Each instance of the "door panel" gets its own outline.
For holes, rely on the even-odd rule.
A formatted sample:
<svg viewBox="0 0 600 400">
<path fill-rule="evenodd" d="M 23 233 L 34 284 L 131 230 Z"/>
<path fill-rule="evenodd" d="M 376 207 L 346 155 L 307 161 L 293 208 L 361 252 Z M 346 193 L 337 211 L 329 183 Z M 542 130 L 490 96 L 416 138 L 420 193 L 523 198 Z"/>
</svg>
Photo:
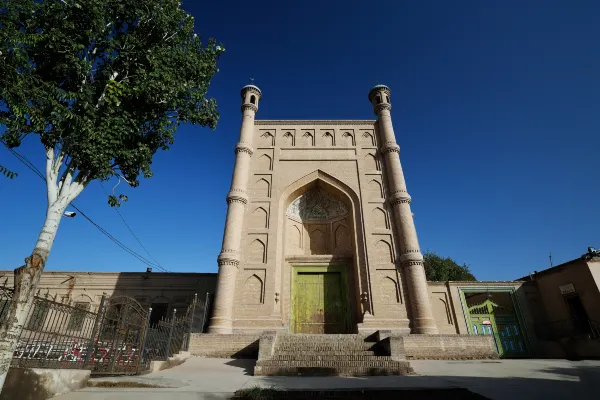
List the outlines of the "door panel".
<svg viewBox="0 0 600 400">
<path fill-rule="evenodd" d="M 342 295 L 342 281 L 340 272 L 318 273 L 298 273 L 295 281 L 294 314 L 295 326 L 293 330 L 297 333 L 321 334 L 326 333 L 347 333 L 345 324 L 347 308 Z"/>
</svg>

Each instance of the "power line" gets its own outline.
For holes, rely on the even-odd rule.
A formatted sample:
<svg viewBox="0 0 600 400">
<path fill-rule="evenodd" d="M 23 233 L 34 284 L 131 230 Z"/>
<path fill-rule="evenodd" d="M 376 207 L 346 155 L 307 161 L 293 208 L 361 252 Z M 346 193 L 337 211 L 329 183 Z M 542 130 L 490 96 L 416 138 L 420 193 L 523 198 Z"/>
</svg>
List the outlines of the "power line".
<svg viewBox="0 0 600 400">
<path fill-rule="evenodd" d="M 157 263 L 154 263 L 148 260 L 133 250 L 128 247 L 95 222 L 72 202 L 70 205 L 76 210 L 106 236 L 125 251 L 133 256 L 143 263 L 151 267 L 157 267 L 165 272 L 169 272 Z M 43 180 L 46 181 L 45 175 L 30 161 L 21 153 L 18 150 L 10 148 L 3 140 L 2 143 L 14 156 Z"/>
<path fill-rule="evenodd" d="M 132 235 L 136 240 L 138 243 L 144 250 L 159 268 L 165 272 L 169 272 L 164 268 L 160 265 L 160 264 L 145 247 L 133 231 L 129 224 L 128 224 L 123 216 L 120 212 L 118 208 L 114 207 L 113 207 L 121 219 Z M 109 196 L 108 192 L 107 192 L 102 183 L 103 182 L 99 182 L 103 190 L 107 197 Z"/>
</svg>

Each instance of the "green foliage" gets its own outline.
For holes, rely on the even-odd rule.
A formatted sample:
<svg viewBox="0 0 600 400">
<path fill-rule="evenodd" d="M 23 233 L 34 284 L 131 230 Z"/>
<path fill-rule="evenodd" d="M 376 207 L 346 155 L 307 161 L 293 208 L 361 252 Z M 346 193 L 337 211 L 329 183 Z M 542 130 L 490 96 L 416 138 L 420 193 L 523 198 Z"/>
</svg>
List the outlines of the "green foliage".
<svg viewBox="0 0 600 400">
<path fill-rule="evenodd" d="M 461 266 L 449 257 L 443 258 L 434 253 L 428 252 L 424 256 L 424 264 L 426 276 L 429 281 L 476 281 L 476 278 L 472 274 L 468 266 L 464 264 Z"/>
<path fill-rule="evenodd" d="M 10 179 L 12 179 L 19 175 L 18 174 L 12 171 L 1 165 L 0 166 L 0 175 L 4 175 Z"/>
<path fill-rule="evenodd" d="M 175 129 L 184 122 L 215 128 L 219 116 L 215 100 L 206 97 L 210 80 L 217 71 L 217 60 L 224 49 L 211 39 L 204 45 L 194 31 L 194 18 L 182 9 L 178 0 L 9 0 L 0 5 L 0 124 L 6 128 L 0 136 L 10 147 L 18 146 L 26 135 L 38 135 L 44 145 L 55 150 L 57 155 L 64 155 L 64 166 L 77 172 L 76 181 L 87 183 L 94 179 L 107 180 L 116 175 L 122 175 L 133 187 L 139 184 L 138 176 L 151 177 L 152 156 L 159 150 L 166 150 L 173 144 Z M 111 205 L 118 205 L 121 199 L 113 196 Z"/>
</svg>

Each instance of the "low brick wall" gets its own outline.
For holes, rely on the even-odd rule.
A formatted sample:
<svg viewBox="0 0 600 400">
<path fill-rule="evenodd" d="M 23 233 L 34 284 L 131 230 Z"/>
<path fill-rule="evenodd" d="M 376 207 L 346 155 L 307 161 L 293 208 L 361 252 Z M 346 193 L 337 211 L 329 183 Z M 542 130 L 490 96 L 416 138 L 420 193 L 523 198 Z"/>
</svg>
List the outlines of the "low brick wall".
<svg viewBox="0 0 600 400">
<path fill-rule="evenodd" d="M 260 334 L 233 334 L 229 335 L 213 334 L 192 334 L 189 352 L 194 356 L 218 358 L 258 359 L 258 355 Z"/>
<path fill-rule="evenodd" d="M 412 334 L 403 336 L 404 347 L 406 359 L 427 359 L 431 360 L 466 359 L 494 359 L 498 358 L 494 340 L 492 336 L 476 335 L 459 335 L 455 334 L 439 335 L 428 335 Z"/>
</svg>

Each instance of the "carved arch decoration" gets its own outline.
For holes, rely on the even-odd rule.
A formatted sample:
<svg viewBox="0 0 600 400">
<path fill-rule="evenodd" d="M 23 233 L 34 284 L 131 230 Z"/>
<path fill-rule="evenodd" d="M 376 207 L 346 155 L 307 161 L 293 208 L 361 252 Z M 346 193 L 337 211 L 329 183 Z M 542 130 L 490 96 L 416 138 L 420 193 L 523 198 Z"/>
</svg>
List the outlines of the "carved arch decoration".
<svg viewBox="0 0 600 400">
<path fill-rule="evenodd" d="M 291 132 L 289 131 L 283 134 L 284 144 L 287 146 L 291 146 L 291 147 L 295 146 L 295 135 Z"/>
<path fill-rule="evenodd" d="M 264 304 L 264 298 L 263 294 L 264 290 L 264 283 L 260 277 L 256 274 L 252 274 L 245 280 L 244 285 L 244 304 Z"/>
<path fill-rule="evenodd" d="M 251 227 L 254 228 L 268 228 L 268 212 L 262 207 L 258 207 L 252 212 L 251 217 Z"/>
<path fill-rule="evenodd" d="M 280 213 L 280 217 L 272 220 L 278 222 L 278 227 L 283 233 L 285 229 L 290 229 L 293 224 L 288 219 L 286 213 L 290 204 L 303 194 L 312 189 L 323 188 L 342 202 L 347 211 L 347 216 L 339 218 L 348 227 L 351 241 L 351 247 L 347 252 L 343 252 L 344 257 L 352 257 L 355 270 L 352 272 L 357 294 L 366 292 L 366 303 L 362 303 L 362 310 L 373 313 L 373 298 L 369 281 L 369 275 L 366 270 L 367 260 L 366 240 L 360 198 L 356 191 L 338 178 L 317 168 L 317 170 L 303 176 L 288 184 L 278 195 L 279 204 L 277 208 Z M 277 248 L 283 247 L 290 230 L 285 234 L 274 238 L 277 242 Z M 309 232 L 304 231 L 303 247 L 309 248 Z M 289 299 L 282 298 L 282 309 L 289 309 Z M 327 232 L 331 239 L 331 247 L 335 242 L 334 233 L 336 224 L 331 232 Z M 286 249 L 281 256 L 284 263 L 288 253 Z M 294 223 L 299 224 L 298 218 L 293 218 Z M 320 221 L 314 221 L 313 224 L 324 224 Z"/>
<path fill-rule="evenodd" d="M 340 218 L 348 215 L 349 213 L 345 205 L 339 200 L 335 198 L 322 188 L 318 188 L 310 190 L 296 198 L 287 208 L 286 215 L 302 221 L 307 220 L 330 220 L 336 218 Z"/>
<path fill-rule="evenodd" d="M 275 144 L 275 138 L 273 134 L 269 131 L 267 131 L 261 134 L 262 142 L 264 145 L 269 146 L 274 146 Z"/>
<path fill-rule="evenodd" d="M 335 146 L 335 139 L 332 133 L 333 132 L 327 131 L 325 132 L 324 132 L 322 136 L 324 141 L 324 146 L 327 147 L 331 147 Z"/>
<path fill-rule="evenodd" d="M 262 264 L 266 262 L 266 246 L 264 242 L 260 239 L 256 237 L 251 243 L 249 247 L 249 262 L 252 263 Z"/>
<path fill-rule="evenodd" d="M 371 214 L 374 227 L 380 229 L 389 229 L 390 225 L 389 224 L 389 220 L 386 212 L 380 207 L 377 207 L 372 210 Z"/>
<path fill-rule="evenodd" d="M 367 146 L 375 146 L 375 142 L 374 137 L 372 133 L 368 131 L 364 131 L 362 134 L 362 136 L 363 144 Z"/>
<path fill-rule="evenodd" d="M 310 147 L 315 146 L 315 140 L 314 135 L 310 132 L 305 132 L 302 137 L 306 140 L 305 141 L 306 146 Z"/>
<path fill-rule="evenodd" d="M 272 158 L 267 154 L 261 154 L 257 161 L 258 170 L 272 170 Z"/>
<path fill-rule="evenodd" d="M 356 145 L 354 135 L 350 132 L 347 131 L 342 134 L 343 141 L 344 140 L 345 147 L 352 147 Z"/>
</svg>

